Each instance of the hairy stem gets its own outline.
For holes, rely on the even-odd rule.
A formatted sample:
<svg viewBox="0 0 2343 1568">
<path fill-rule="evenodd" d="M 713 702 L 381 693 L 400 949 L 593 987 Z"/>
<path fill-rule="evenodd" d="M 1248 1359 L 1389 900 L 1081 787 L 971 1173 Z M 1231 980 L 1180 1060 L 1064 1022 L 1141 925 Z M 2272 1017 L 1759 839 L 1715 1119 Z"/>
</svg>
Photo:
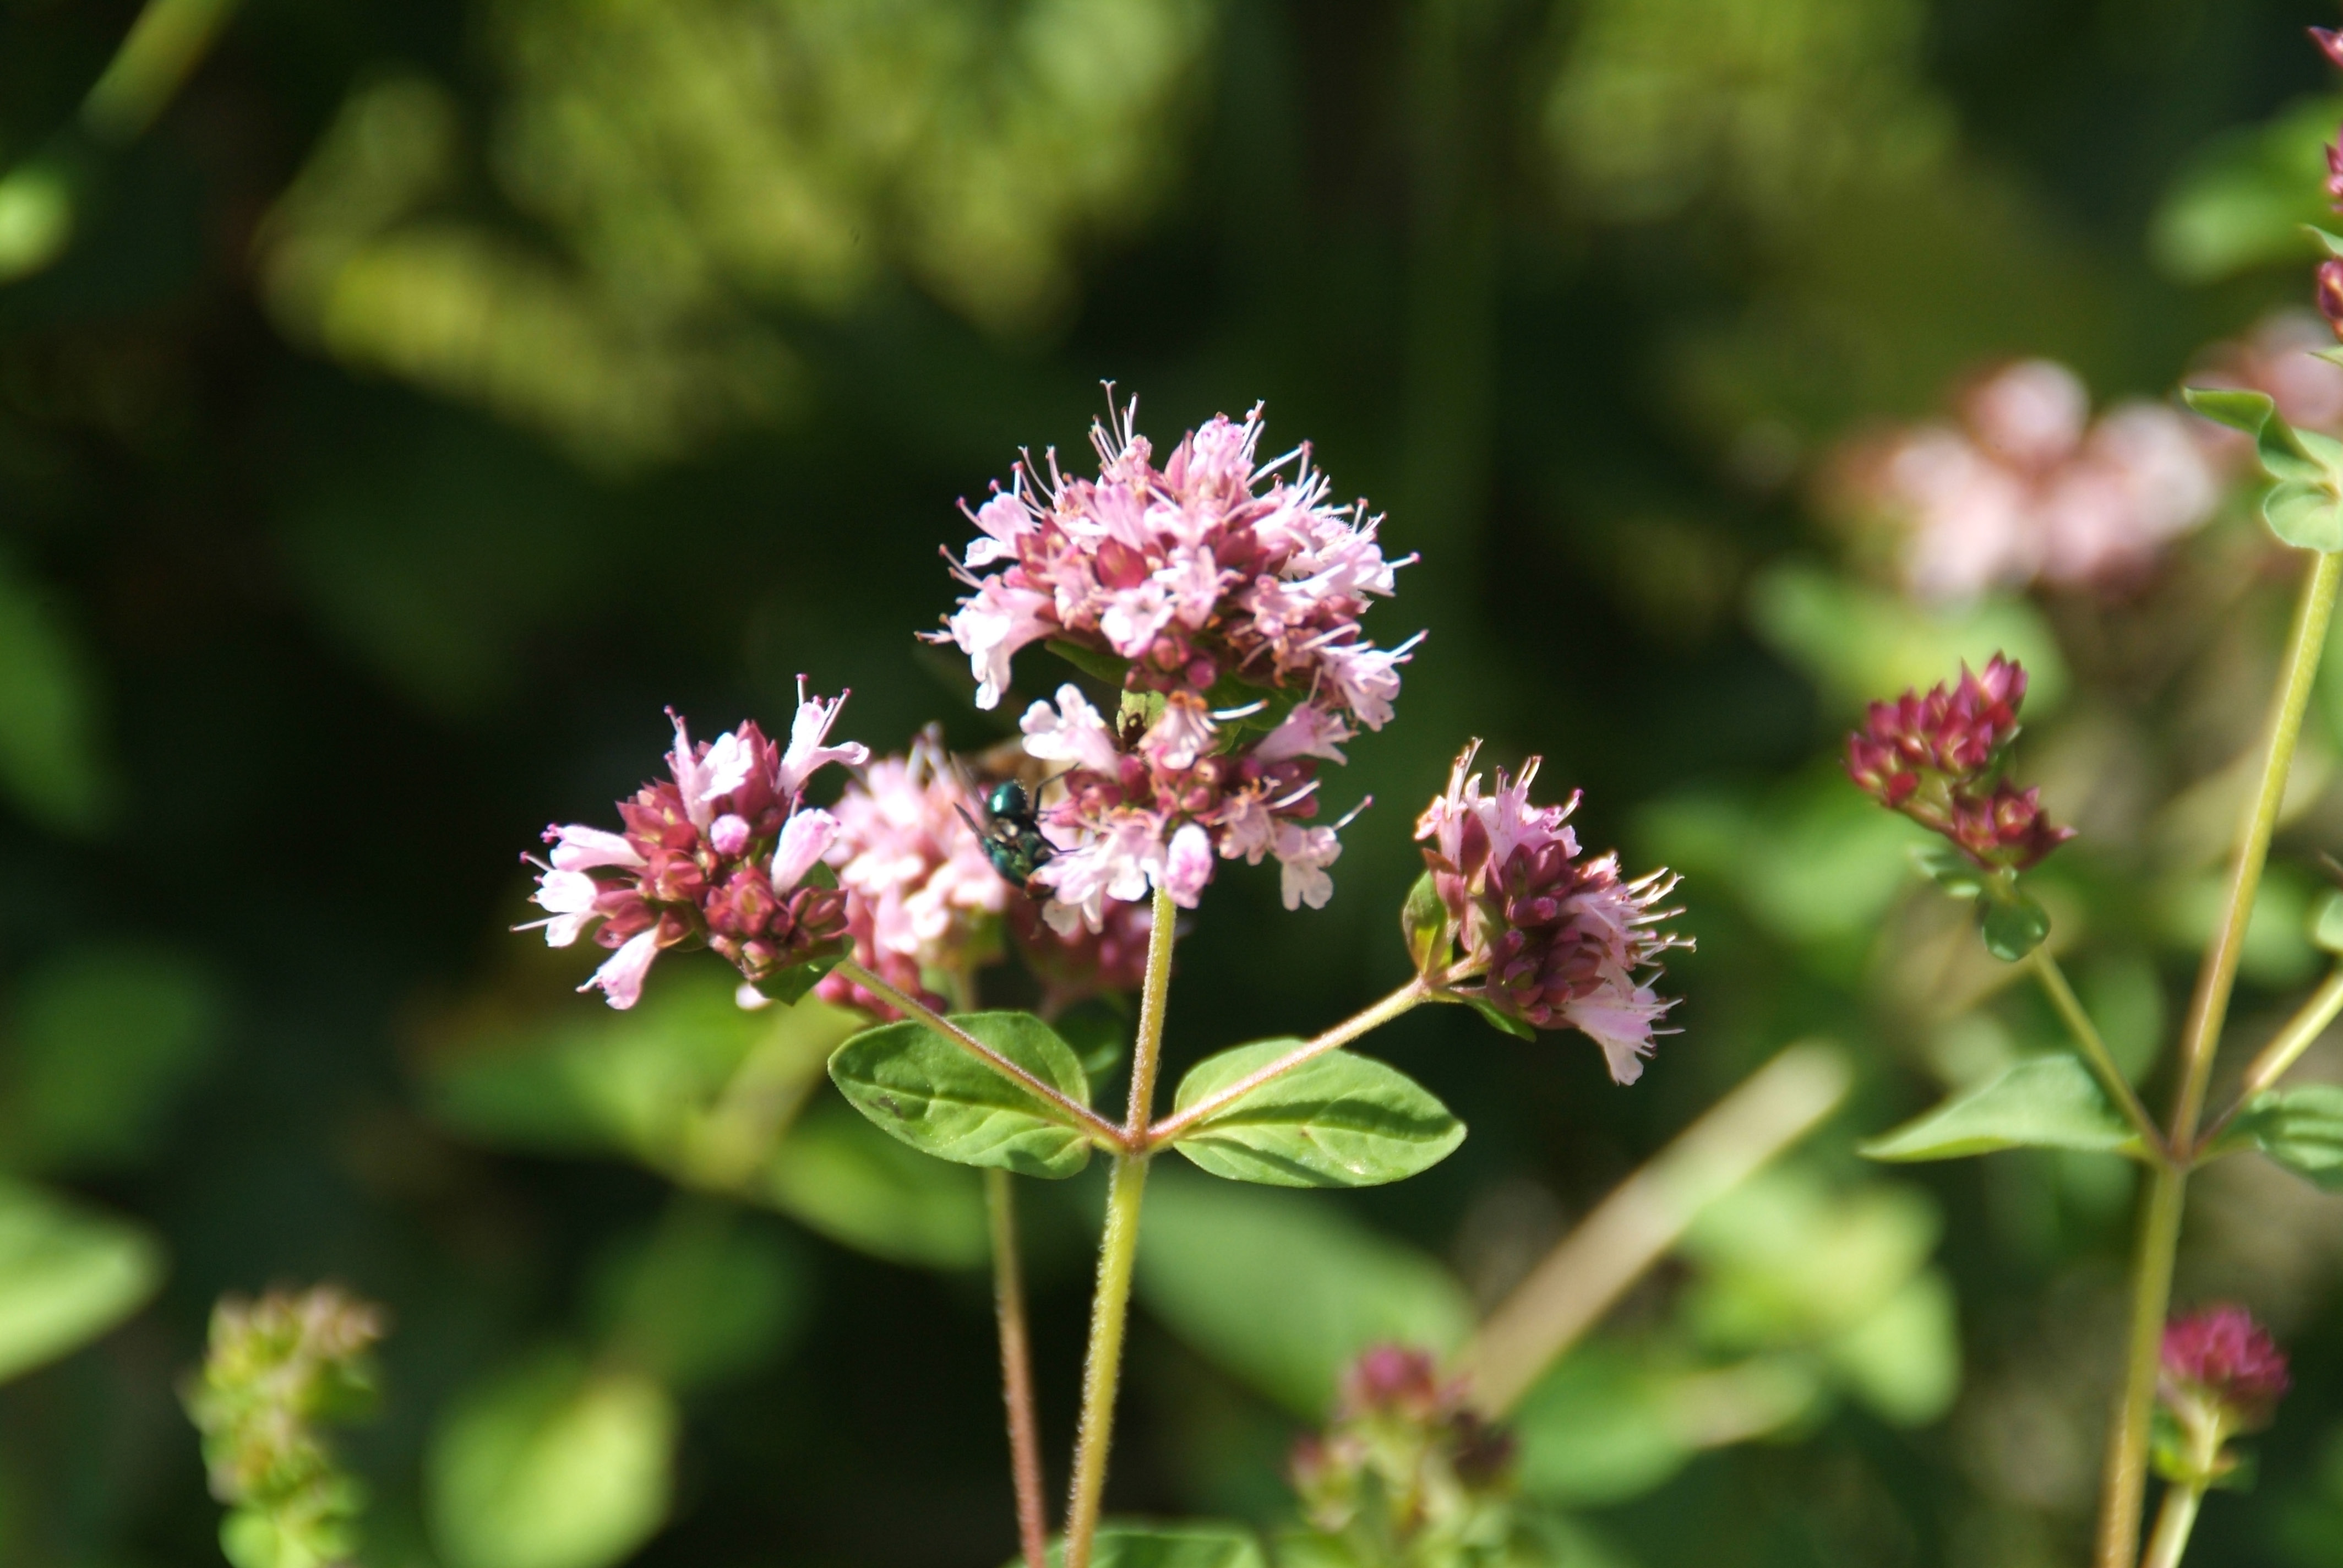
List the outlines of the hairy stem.
<svg viewBox="0 0 2343 1568">
<path fill-rule="evenodd" d="M 2140 1568 L 2178 1568 L 2203 1496 L 2202 1488 L 2175 1483 L 2166 1492 L 2156 1530 Z"/>
<path fill-rule="evenodd" d="M 1138 1028 L 1133 1046 L 1127 1121 L 1120 1134 L 1123 1146 L 1112 1163 L 1086 1357 L 1081 1407 L 1066 1529 L 1064 1568 L 1089 1568 L 1101 1513 L 1147 1166 L 1146 1140 L 1160 1060 L 1177 910 L 1167 892 L 1156 889 Z"/>
<path fill-rule="evenodd" d="M 1067 1115 L 1098 1143 L 1113 1151 L 1126 1149 L 1130 1143 L 1122 1129 L 999 1052 L 906 992 L 850 959 L 840 961 L 835 970 L 884 1000 L 907 1017 L 915 1020 Z"/>
<path fill-rule="evenodd" d="M 2343 556 L 2318 554 L 2295 616 L 2266 738 L 2259 779 L 2241 828 L 2223 914 L 2202 964 L 2181 1040 L 2178 1084 L 2165 1143 L 2176 1158 L 2153 1171 L 2135 1257 L 2127 1372 L 2122 1399 L 2108 1437 L 2096 1558 L 2097 1568 L 2132 1568 L 2138 1539 L 2158 1351 L 2169 1299 L 2186 1184 L 2185 1165 L 2197 1151 L 2200 1117 L 2245 937 L 2343 571 Z"/>
<path fill-rule="evenodd" d="M 1829 1047 L 1810 1043 L 1789 1047 L 1725 1097 L 1607 1197 L 1560 1242 L 1490 1315 L 1463 1357 L 1476 1405 L 1491 1416 L 1503 1416 L 1558 1358 L 1678 1239 L 1699 1213 L 1813 1129 L 1842 1102 L 1852 1078 L 1843 1055 Z"/>
<path fill-rule="evenodd" d="M 1041 1568 L 1046 1562 L 1048 1525 L 1043 1472 L 1016 1230 L 1014 1190 L 1009 1171 L 989 1167 L 983 1173 L 993 1252 L 996 1313 L 1001 1352 L 1003 1397 L 1006 1411 L 1021 1543 L 1026 1568 Z"/>
<path fill-rule="evenodd" d="M 1431 985 L 1419 977 L 1374 1004 L 1300 1045 L 1292 1051 L 1223 1089 L 1147 1129 L 1144 1146 L 1151 1150 L 1164 1146 L 1198 1123 L 1222 1110 L 1269 1081 L 1395 1019 L 1431 998 Z"/>
<path fill-rule="evenodd" d="M 2075 1040 L 2082 1058 L 2110 1099 L 2139 1135 L 2149 1156 L 2159 1161 L 2168 1156 L 2165 1137 L 2115 1061 L 2113 1056 L 2065 977 L 2062 970 L 2046 945 L 2036 948 L 2029 961 L 2041 984 Z"/>
</svg>

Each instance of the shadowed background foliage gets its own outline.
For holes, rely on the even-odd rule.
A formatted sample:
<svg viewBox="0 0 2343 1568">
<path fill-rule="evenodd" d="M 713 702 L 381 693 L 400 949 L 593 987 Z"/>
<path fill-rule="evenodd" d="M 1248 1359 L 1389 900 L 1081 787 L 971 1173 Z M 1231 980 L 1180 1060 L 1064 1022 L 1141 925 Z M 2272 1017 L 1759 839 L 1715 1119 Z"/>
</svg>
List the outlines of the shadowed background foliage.
<svg viewBox="0 0 2343 1568">
<path fill-rule="evenodd" d="M 1810 503 L 1822 454 L 1866 418 L 1925 414 L 1958 374 L 2016 354 L 2062 358 L 2102 397 L 2166 393 L 2199 349 L 2303 288 L 2285 221 L 2319 209 L 2279 111 L 2333 85 L 2277 0 L 162 0 L 138 48 L 133 4 L 0 3 L 0 1157 L 105 1233 L 92 1292 L 139 1310 L 105 1337 L 0 1386 L 0 1559 L 106 1568 L 216 1562 L 216 1513 L 176 1394 L 217 1292 L 331 1275 L 391 1309 L 384 1416 L 348 1442 L 375 1494 L 369 1563 L 595 1568 L 445 1523 L 529 1375 L 560 1382 L 562 1345 L 648 1378 L 605 1383 L 598 1453 L 674 1445 L 673 1487 L 645 1564 L 991 1564 L 1014 1553 L 986 1286 L 953 1191 L 870 1199 L 874 1219 L 673 1198 L 658 1153 L 463 1070 L 521 1037 L 600 1039 L 578 960 L 512 936 L 541 825 L 598 819 L 655 766 L 670 703 L 707 731 L 786 714 L 796 676 L 853 691 L 843 730 L 892 750 L 932 718 L 965 749 L 998 741 L 1051 671 L 980 715 L 962 661 L 914 642 L 953 602 L 939 548 L 1022 445 L 1079 454 L 1110 379 L 1156 437 L 1266 399 L 1271 451 L 1307 437 L 1342 493 L 1369 496 L 1410 567 L 1369 628 L 1383 642 L 1428 627 L 1393 729 L 1357 742 L 1336 803 L 1370 793 L 1323 912 L 1284 912 L 1269 869 L 1223 874 L 1179 953 L 1172 1068 L 1235 1040 L 1310 1030 L 1397 983 L 1413 815 L 1468 735 L 1586 795 L 1584 837 L 1689 872 L 1674 1035 L 1632 1091 L 1574 1035 L 1512 1041 L 1453 1009 L 1408 1018 L 1378 1045 L 1471 1125 L 1458 1155 L 1403 1189 L 1307 1201 L 1446 1267 L 1415 1323 L 1497 1295 L 1606 1187 L 1785 1042 L 1819 1031 L 1854 1047 L 1861 1087 L 1773 1211 L 1785 1250 L 1868 1236 L 1959 1302 L 1890 1358 L 1919 1378 L 1816 1372 L 1769 1415 L 1616 1418 L 1660 1457 L 1625 1480 L 1526 1452 L 1607 1563 L 2012 1564 L 2074 1557 L 2088 1506 L 2127 1189 L 2109 1169 L 2030 1153 L 1881 1181 L 1848 1147 L 1927 1101 L 1946 1025 L 1900 1013 L 1873 939 L 1906 886 L 1902 846 L 1821 761 L 1873 672 L 1896 666 L 1846 595 L 1829 532 Z M 2196 1281 L 2255 1298 L 2297 1348 L 2300 1388 L 2263 1447 L 2263 1490 L 2209 1508 L 2200 1553 L 2226 1563 L 2343 1563 L 2340 1219 L 2330 1198 L 2214 1191 Z M 1277 1519 L 1282 1452 L 1324 1386 L 1217 1322 L 1212 1281 L 1143 1297 L 1111 1508 Z M 2158 790 L 2218 771 L 2260 705 L 2283 586 L 2240 613 L 2233 654 L 2167 713 L 2154 683 L 2069 651 L 2078 686 L 2130 692 L 2168 743 Z M 1030 1189 L 1043 1422 L 1063 1474 L 1097 1188 Z M 1724 1237 L 1693 1247 L 1624 1312 L 1637 1371 L 1750 1351 L 1700 1315 L 1703 1283 L 1752 1267 Z M 2134 931 L 2084 973 L 2149 1037 L 2187 983 L 2179 946 Z M 722 1009 L 674 1014 L 645 1060 L 740 1050 Z M 2011 598 L 1993 628 L 2074 641 L 2077 608 Z M 1202 1254 L 1232 1247 L 1201 1192 L 1162 1221 Z M 2280 941 L 2254 993 L 2272 1007 L 2309 972 Z M 2027 998 L 1977 1027 L 2046 1040 Z M 468 1459 L 447 1412 L 478 1407 Z"/>
</svg>

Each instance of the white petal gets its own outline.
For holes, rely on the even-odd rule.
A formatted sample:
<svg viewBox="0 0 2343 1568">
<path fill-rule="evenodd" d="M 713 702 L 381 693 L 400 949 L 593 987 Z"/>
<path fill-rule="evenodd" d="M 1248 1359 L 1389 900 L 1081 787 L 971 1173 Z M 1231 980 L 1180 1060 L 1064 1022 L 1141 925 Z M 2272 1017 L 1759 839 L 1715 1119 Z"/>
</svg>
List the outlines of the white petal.
<svg viewBox="0 0 2343 1568">
<path fill-rule="evenodd" d="M 646 975 L 658 952 L 656 926 L 627 940 L 578 990 L 601 988 L 611 1009 L 623 1010 L 632 1008 L 639 1000 Z"/>
</svg>

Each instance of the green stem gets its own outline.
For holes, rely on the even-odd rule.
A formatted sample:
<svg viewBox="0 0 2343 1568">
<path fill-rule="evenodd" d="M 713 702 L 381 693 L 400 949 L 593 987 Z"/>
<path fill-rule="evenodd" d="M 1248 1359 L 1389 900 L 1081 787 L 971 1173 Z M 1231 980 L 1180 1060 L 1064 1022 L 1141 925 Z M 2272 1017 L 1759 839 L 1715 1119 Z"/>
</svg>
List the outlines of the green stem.
<svg viewBox="0 0 2343 1568">
<path fill-rule="evenodd" d="M 2029 961 L 2045 990 L 2073 1035 L 2084 1060 L 2108 1096 L 2138 1133 L 2150 1158 L 2160 1161 L 2168 1157 L 2164 1137 L 2114 1060 L 2111 1053 L 2046 945 L 2036 949 Z"/>
<path fill-rule="evenodd" d="M 2203 1496 L 2203 1488 L 2177 1483 L 2167 1488 L 2157 1525 L 2140 1568 L 2178 1568 Z"/>
<path fill-rule="evenodd" d="M 2343 557 L 2321 553 L 2307 580 L 2295 618 L 2268 729 L 2259 781 L 2243 822 L 2221 921 L 2205 957 L 2182 1036 L 2178 1083 L 2165 1145 L 2177 1158 L 2154 1171 L 2135 1258 L 2126 1382 L 2107 1445 L 2096 1558 L 2097 1568 L 2132 1568 L 2137 1546 L 2157 1362 L 2180 1227 L 2187 1160 L 2194 1156 L 2207 1085 L 2252 910 L 2343 572 Z"/>
<path fill-rule="evenodd" d="M 1148 1128 L 1144 1146 L 1151 1151 L 1169 1144 L 1187 1130 L 1271 1081 L 1393 1020 L 1432 998 L 1430 983 L 1419 978 L 1236 1082 Z"/>
<path fill-rule="evenodd" d="M 996 1313 L 1020 1538 L 1026 1568 L 1041 1568 L 1046 1563 L 1048 1527 L 1044 1479 L 1017 1239 L 1012 1179 L 1005 1169 L 987 1168 L 983 1173 L 994 1262 Z"/>
<path fill-rule="evenodd" d="M 1125 1151 L 1117 1153 L 1112 1163 L 1085 1364 L 1082 1402 L 1066 1526 L 1064 1568 L 1089 1568 L 1100 1519 L 1148 1161 L 1144 1149 L 1160 1060 L 1177 910 L 1167 892 L 1156 889 L 1137 1035 L 1133 1047 L 1128 1116 L 1121 1133 Z"/>
</svg>

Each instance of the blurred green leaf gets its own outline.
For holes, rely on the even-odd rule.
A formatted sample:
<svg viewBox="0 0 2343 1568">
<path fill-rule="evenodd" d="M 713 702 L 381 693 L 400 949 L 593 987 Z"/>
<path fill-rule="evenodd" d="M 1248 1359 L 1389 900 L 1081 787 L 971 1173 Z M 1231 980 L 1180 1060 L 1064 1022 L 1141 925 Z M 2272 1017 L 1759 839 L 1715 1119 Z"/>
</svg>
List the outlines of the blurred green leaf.
<svg viewBox="0 0 2343 1568">
<path fill-rule="evenodd" d="M 2013 889 L 2005 893 L 1990 893 L 1979 900 L 1979 928 L 1986 947 L 1995 957 L 2008 962 L 2019 962 L 2030 955 L 2046 938 L 2051 928 L 2048 913 L 2032 896 Z"/>
<path fill-rule="evenodd" d="M 102 734 L 97 676 L 81 643 L 46 594 L 4 557 L 0 557 L 0 788 L 33 819 L 53 829 L 86 834 L 104 825 L 115 809 L 119 791 Z M 6 182 L 0 182 L 0 226 L 6 221 Z"/>
<path fill-rule="evenodd" d="M 1101 1079 L 1120 1065 L 1129 1052 L 1133 1023 L 1121 996 L 1093 998 L 1053 1019 L 1053 1027 L 1076 1053 L 1086 1079 L 1097 1092 Z"/>
<path fill-rule="evenodd" d="M 2265 1091 L 2247 1103 L 2210 1151 L 2214 1156 L 2250 1147 L 2326 1190 L 2343 1190 L 2343 1085 L 2314 1084 L 2284 1091 Z"/>
<path fill-rule="evenodd" d="M 1928 1424 L 1946 1413 L 1959 1390 L 1961 1368 L 1956 1302 L 1948 1281 L 1934 1268 L 1917 1272 L 1883 1305 L 1826 1346 L 1827 1364 L 1855 1397 L 1891 1424 L 1908 1427 Z"/>
<path fill-rule="evenodd" d="M 592 1368 L 572 1352 L 556 1349 L 498 1373 L 464 1396 L 435 1432 L 426 1459 L 426 1493 L 435 1541 L 450 1568 L 605 1568 L 631 1555 L 660 1528 L 669 1509 L 678 1417 L 670 1398 L 654 1382 L 635 1373 Z"/>
<path fill-rule="evenodd" d="M 2284 543 L 2326 553 L 2343 548 L 2343 443 L 2312 430 L 2296 430 L 2277 413 L 2274 400 L 2265 393 L 2240 390 L 2184 388 L 2183 398 L 2199 414 L 2254 437 L 2262 468 L 2277 482 L 2262 499 L 2262 516 Z"/>
<path fill-rule="evenodd" d="M 959 1163 L 1005 1168 L 1020 1174 L 1053 1179 L 1074 1175 L 1088 1163 L 1093 1144 L 1071 1115 L 915 1020 L 867 1030 L 848 1041 L 830 1058 L 830 1075 L 850 1102 L 881 1130 L 924 1152 Z M 1042 1020 L 1028 1012 L 1000 1011 L 956 1015 L 952 1020 L 985 1044 L 1080 1105 L 1090 1101 L 1088 1081 L 1073 1050 Z"/>
<path fill-rule="evenodd" d="M 1664 1484 L 1701 1451 L 1765 1436 L 1801 1418 L 1821 1393 L 1814 1376 L 1792 1358 L 1765 1358 L 1719 1369 L 1684 1366 L 1598 1339 L 1574 1348 L 1524 1398 L 1512 1422 L 1521 1445 L 1520 1484 L 1526 1493 L 1569 1507 L 1602 1506 L 1642 1495 Z"/>
<path fill-rule="evenodd" d="M 780 1353 L 805 1319 L 809 1304 L 806 1259 L 766 1221 L 754 1221 L 736 1210 L 701 1201 L 678 1199 L 650 1235 L 632 1238 L 604 1254 L 588 1288 L 594 1320 L 603 1342 L 618 1360 L 646 1371 L 672 1390 L 686 1391 L 766 1365 Z"/>
<path fill-rule="evenodd" d="M 1706 1343 L 1731 1352 L 1814 1345 L 1852 1330 L 1886 1304 L 1924 1267 L 1936 1242 L 1941 1224 L 1933 1202 L 1912 1188 L 1872 1181 L 1841 1190 L 1793 1165 L 1763 1172 L 1704 1211 L 1688 1231 L 1680 1250 L 1701 1269 L 1683 1308 L 1685 1319 Z"/>
<path fill-rule="evenodd" d="M 1984 890 L 1984 875 L 1974 861 L 1957 849 L 1932 839 L 1931 842 L 1915 847 L 1912 851 L 1914 859 L 1922 871 L 1952 896 L 1974 898 Z"/>
<path fill-rule="evenodd" d="M 2310 940 L 2315 947 L 2331 953 L 2343 953 L 2343 890 L 2331 890 L 2321 895 L 2315 906 L 2310 921 Z"/>
<path fill-rule="evenodd" d="M 136 1311 L 158 1288 L 166 1268 L 161 1250 L 143 1229 L 87 1211 L 23 1183 L 0 1179 L 0 1382 L 65 1354 L 108 1331 Z"/>
<path fill-rule="evenodd" d="M 2303 227 L 2332 219 L 2324 196 L 2325 165 L 2322 149 L 2343 117 L 2343 95 L 2298 99 L 2262 125 L 2226 132 L 2189 156 L 2173 177 L 2149 223 L 2149 252 L 2164 273 L 2184 283 L 2211 282 L 2253 267 L 2276 263 L 2299 264 L 2317 254 L 2317 246 L 2305 238 Z"/>
<path fill-rule="evenodd" d="M 1289 1187 L 1358 1187 L 1403 1180 L 1435 1165 L 1463 1141 L 1466 1130 L 1437 1099 L 1402 1072 L 1376 1060 L 1337 1050 L 1319 1056 L 1238 1098 L 1182 1134 L 1173 1146 L 1194 1165 L 1226 1179 Z M 1211 1097 L 1305 1043 L 1283 1038 L 1237 1047 L 1209 1057 L 1184 1076 L 1174 1097 L 1175 1113 Z"/>
<path fill-rule="evenodd" d="M 1174 1170 L 1158 1170 L 1150 1177 L 1137 1270 L 1138 1292 L 1147 1307 L 1199 1352 L 1305 1420 L 1322 1418 L 1345 1365 L 1372 1342 L 1396 1341 L 1443 1350 L 1462 1342 L 1473 1319 L 1469 1302 L 1456 1280 L 1436 1260 L 1352 1221 L 1332 1200 L 1179 1177 Z"/>
<path fill-rule="evenodd" d="M 2139 1141 L 2080 1061 L 2064 1054 L 2034 1058 L 2019 1062 L 1977 1090 L 1950 1101 L 1915 1121 L 1859 1146 L 1859 1151 L 1869 1159 L 1895 1161 L 1945 1160 L 2016 1147 L 2037 1147 L 2140 1155 Z"/>
<path fill-rule="evenodd" d="M 1242 1525 L 1207 1520 L 1153 1522 L 1103 1520 L 1094 1539 L 1091 1561 L 1099 1568 L 1266 1568 L 1267 1562 L 1257 1536 Z M 1051 1568 L 1062 1568 L 1065 1543 L 1061 1535 L 1051 1540 L 1046 1560 Z M 1004 1568 L 1016 1568 L 1024 1562 L 1021 1554 Z"/>
<path fill-rule="evenodd" d="M 1978 669 L 1997 651 L 2023 663 L 2028 674 L 2027 719 L 2045 718 L 2061 704 L 2068 681 L 2066 664 L 2052 629 L 2034 605 L 2017 598 L 1985 598 L 1966 607 L 1933 609 L 1806 563 L 1784 562 L 1762 572 L 1750 586 L 1749 612 L 1753 628 L 1769 648 L 1812 676 L 1836 709 L 1852 713 L 1864 703 L 1954 679 L 1963 661 Z"/>
<path fill-rule="evenodd" d="M 46 960 L 25 979 L 13 1021 L 14 1062 L 5 1085 L 6 1162 L 24 1170 L 81 1170 L 132 1163 L 147 1152 L 163 1120 L 212 1057 L 221 1023 L 221 998 L 211 974 L 196 961 L 168 950 L 136 947 L 96 947 L 69 950 Z"/>
<path fill-rule="evenodd" d="M 930 1158 L 884 1133 L 844 1105 L 830 1102 L 809 1109 L 775 1151 L 753 1188 L 759 1199 L 837 1243 L 885 1260 L 915 1266 L 960 1270 L 982 1265 L 990 1254 L 981 1193 L 976 1177 L 963 1167 Z"/>
</svg>

